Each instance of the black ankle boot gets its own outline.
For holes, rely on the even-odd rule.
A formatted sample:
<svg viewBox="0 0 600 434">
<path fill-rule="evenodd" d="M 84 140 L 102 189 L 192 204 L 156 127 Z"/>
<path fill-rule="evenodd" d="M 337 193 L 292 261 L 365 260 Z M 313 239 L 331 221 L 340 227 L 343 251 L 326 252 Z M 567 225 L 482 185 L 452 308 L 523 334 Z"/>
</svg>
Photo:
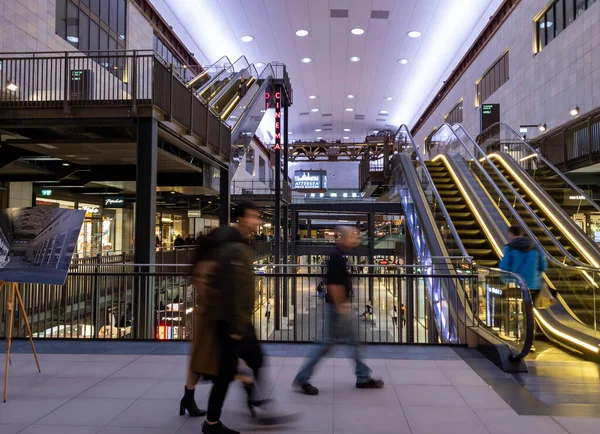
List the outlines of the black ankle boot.
<svg viewBox="0 0 600 434">
<path fill-rule="evenodd" d="M 194 397 L 195 391 L 194 389 L 190 390 L 185 387 L 184 395 L 180 402 L 180 415 L 184 417 L 186 409 L 190 417 L 201 417 L 206 415 L 206 411 L 199 409 L 195 401 Z"/>
<path fill-rule="evenodd" d="M 253 391 L 255 386 L 253 385 L 245 385 L 244 388 L 248 396 L 247 400 L 247 404 L 252 416 L 252 417 L 256 417 L 256 413 L 255 408 L 263 406 L 271 401 L 270 399 L 254 399 L 254 395 Z"/>
</svg>

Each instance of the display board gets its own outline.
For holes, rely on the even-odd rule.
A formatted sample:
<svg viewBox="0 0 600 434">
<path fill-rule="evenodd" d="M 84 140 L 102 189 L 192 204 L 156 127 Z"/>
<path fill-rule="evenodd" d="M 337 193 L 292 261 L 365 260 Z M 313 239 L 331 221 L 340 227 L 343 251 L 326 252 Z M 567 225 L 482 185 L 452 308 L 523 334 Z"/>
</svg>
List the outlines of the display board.
<svg viewBox="0 0 600 434">
<path fill-rule="evenodd" d="M 324 170 L 296 170 L 294 173 L 293 188 L 294 190 L 304 192 L 323 192 L 327 190 L 327 172 Z"/>
<path fill-rule="evenodd" d="M 33 208 L 18 208 L 0 209 L 0 281 L 12 282 L 63 285 L 65 281 L 85 215 L 85 211 L 46 207 L 37 207 Z"/>
</svg>

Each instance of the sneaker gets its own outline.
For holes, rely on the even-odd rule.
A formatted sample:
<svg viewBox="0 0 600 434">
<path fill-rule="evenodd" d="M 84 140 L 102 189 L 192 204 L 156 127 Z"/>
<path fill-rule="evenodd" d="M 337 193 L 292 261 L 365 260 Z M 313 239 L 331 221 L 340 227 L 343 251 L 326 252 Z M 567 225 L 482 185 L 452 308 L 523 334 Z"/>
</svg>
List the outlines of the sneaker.
<svg viewBox="0 0 600 434">
<path fill-rule="evenodd" d="M 384 387 L 384 383 L 382 380 L 370 378 L 368 381 L 364 382 L 357 382 L 356 384 L 356 388 L 363 389 L 380 389 Z"/>
<path fill-rule="evenodd" d="M 218 423 L 214 424 L 209 424 L 206 422 L 203 423 L 202 428 L 202 433 L 205 434 L 240 434 L 240 432 L 228 428 L 219 421 Z"/>
<path fill-rule="evenodd" d="M 299 390 L 301 392 L 306 395 L 312 395 L 310 396 L 318 395 L 319 393 L 319 389 L 309 383 L 302 383 L 304 384 L 296 385 L 296 386 Z"/>
</svg>

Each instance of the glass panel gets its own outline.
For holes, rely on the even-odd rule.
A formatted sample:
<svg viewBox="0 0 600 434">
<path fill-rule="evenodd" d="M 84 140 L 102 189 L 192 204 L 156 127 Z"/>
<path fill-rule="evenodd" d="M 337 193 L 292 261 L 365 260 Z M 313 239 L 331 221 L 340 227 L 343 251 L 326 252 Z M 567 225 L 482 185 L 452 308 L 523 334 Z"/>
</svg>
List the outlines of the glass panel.
<svg viewBox="0 0 600 434">
<path fill-rule="evenodd" d="M 564 4 L 563 0 L 558 0 L 554 7 L 554 11 L 555 17 L 554 21 L 555 37 L 564 29 Z"/>
<path fill-rule="evenodd" d="M 89 21 L 90 29 L 89 50 L 92 51 L 99 50 L 99 26 L 93 21 L 91 20 Z"/>
<path fill-rule="evenodd" d="M 565 2 L 565 27 L 569 25 L 574 19 L 574 5 L 573 0 L 564 0 Z"/>
<path fill-rule="evenodd" d="M 247 152 L 246 159 L 246 171 L 253 176 L 255 175 L 254 170 L 254 166 L 255 152 L 253 148 L 249 148 Z"/>
<path fill-rule="evenodd" d="M 107 24 L 109 23 L 109 2 L 108 0 L 104 0 L 102 1 L 101 2 L 101 6 L 100 17 L 103 22 Z"/>
<path fill-rule="evenodd" d="M 66 0 L 57 0 L 56 5 L 56 33 L 64 39 L 66 39 Z"/>
<path fill-rule="evenodd" d="M 592 4 L 596 2 L 596 0 L 588 0 L 587 7 L 589 8 Z"/>
<path fill-rule="evenodd" d="M 547 44 L 551 42 L 554 38 L 555 26 L 555 17 L 554 10 L 552 7 L 546 14 L 546 30 Z"/>
<path fill-rule="evenodd" d="M 89 8 L 90 4 L 90 0 L 80 0 L 81 4 L 83 4 Z"/>
<path fill-rule="evenodd" d="M 586 9 L 585 0 L 576 0 L 576 17 L 579 17 Z"/>
<path fill-rule="evenodd" d="M 100 16 L 100 0 L 90 0 L 90 9 L 96 16 Z"/>
<path fill-rule="evenodd" d="M 545 20 L 543 17 L 538 23 L 538 51 L 540 51 L 544 48 L 546 44 L 545 33 Z"/>
<path fill-rule="evenodd" d="M 109 27 L 110 29 L 116 32 L 118 31 L 118 5 L 117 0 L 110 0 L 110 4 Z"/>
<path fill-rule="evenodd" d="M 78 47 L 78 40 L 79 42 L 78 33 L 78 17 L 79 11 L 77 7 L 72 3 L 68 1 L 67 8 L 67 21 L 66 38 L 69 43 L 75 47 Z"/>
<path fill-rule="evenodd" d="M 81 11 L 79 11 L 79 49 L 83 51 L 89 50 L 90 42 L 89 36 L 90 24 L 90 18 L 85 14 Z"/>
<path fill-rule="evenodd" d="M 126 38 L 126 30 L 125 32 L 126 24 L 126 7 L 125 0 L 118 0 L 118 32 L 117 32 L 120 38 L 120 39 L 125 40 Z"/>
</svg>

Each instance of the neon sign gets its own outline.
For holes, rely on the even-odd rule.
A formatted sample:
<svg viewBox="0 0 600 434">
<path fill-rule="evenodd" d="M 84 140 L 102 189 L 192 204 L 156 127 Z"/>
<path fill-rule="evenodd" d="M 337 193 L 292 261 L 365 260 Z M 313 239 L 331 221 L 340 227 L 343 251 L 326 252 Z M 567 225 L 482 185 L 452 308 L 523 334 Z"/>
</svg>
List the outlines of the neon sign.
<svg viewBox="0 0 600 434">
<path fill-rule="evenodd" d="M 275 94 L 275 146 L 274 148 L 276 151 L 281 149 L 281 104 L 280 106 L 281 98 L 281 91 L 278 90 Z"/>
</svg>

